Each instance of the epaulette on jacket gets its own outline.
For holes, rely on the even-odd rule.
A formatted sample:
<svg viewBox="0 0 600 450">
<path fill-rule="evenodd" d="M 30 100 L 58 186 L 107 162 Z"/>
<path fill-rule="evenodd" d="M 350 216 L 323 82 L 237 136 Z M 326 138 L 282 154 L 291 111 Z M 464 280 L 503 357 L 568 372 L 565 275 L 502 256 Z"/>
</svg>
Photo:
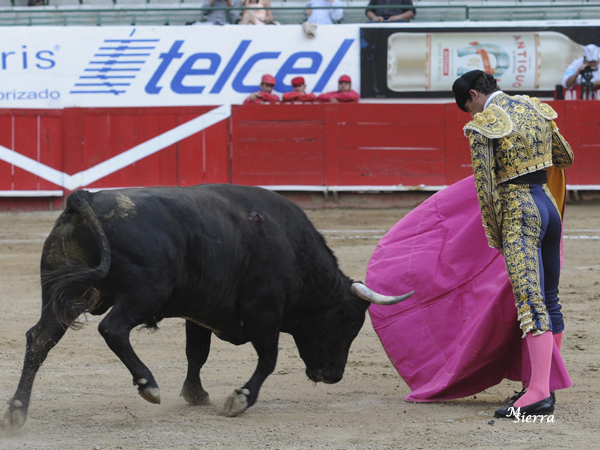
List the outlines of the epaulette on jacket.
<svg viewBox="0 0 600 450">
<path fill-rule="evenodd" d="M 490 139 L 496 139 L 504 137 L 511 133 L 513 129 L 513 124 L 509 115 L 500 107 L 496 105 L 489 105 L 483 112 L 475 114 L 473 120 L 466 124 L 463 129 L 466 136 L 469 129 L 481 134 Z"/>
<path fill-rule="evenodd" d="M 532 105 L 535 110 L 544 118 L 548 120 L 552 120 L 557 119 L 558 115 L 552 107 L 545 103 L 541 102 L 538 98 L 534 97 L 530 97 L 526 95 L 519 95 L 518 97 L 523 99 Z"/>
</svg>

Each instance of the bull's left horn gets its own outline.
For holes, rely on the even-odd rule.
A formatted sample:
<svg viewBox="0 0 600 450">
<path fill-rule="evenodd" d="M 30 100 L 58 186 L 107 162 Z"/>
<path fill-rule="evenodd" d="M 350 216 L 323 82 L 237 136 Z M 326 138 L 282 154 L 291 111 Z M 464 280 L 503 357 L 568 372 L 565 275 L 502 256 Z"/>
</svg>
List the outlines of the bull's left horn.
<svg viewBox="0 0 600 450">
<path fill-rule="evenodd" d="M 353 283 L 351 289 L 353 294 L 357 296 L 362 299 L 371 303 L 382 305 L 390 305 L 398 303 L 410 297 L 414 292 L 414 290 L 406 294 L 399 296 L 387 296 L 377 293 L 373 291 L 363 284 L 359 283 Z"/>
</svg>

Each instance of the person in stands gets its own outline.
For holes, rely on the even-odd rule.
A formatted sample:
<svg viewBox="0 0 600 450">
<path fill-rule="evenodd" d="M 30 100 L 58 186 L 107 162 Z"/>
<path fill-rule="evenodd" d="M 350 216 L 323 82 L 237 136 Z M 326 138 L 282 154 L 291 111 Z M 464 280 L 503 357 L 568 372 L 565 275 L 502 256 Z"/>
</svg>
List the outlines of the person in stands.
<svg viewBox="0 0 600 450">
<path fill-rule="evenodd" d="M 270 0 L 244 0 L 241 6 L 252 9 L 243 10 L 241 20 L 239 23 L 242 25 L 260 25 L 275 24 L 279 25 L 279 22 L 274 21 L 272 10 L 270 8 L 271 5 Z"/>
<path fill-rule="evenodd" d="M 332 102 L 334 103 L 339 102 L 346 103 L 359 102 L 360 95 L 352 89 L 351 78 L 347 75 L 342 75 L 338 81 L 338 91 L 326 93 L 319 95 L 317 99 L 322 102 Z"/>
<path fill-rule="evenodd" d="M 343 11 L 342 7 L 344 6 L 341 0 L 312 0 L 306 4 L 306 8 L 305 12 L 307 16 L 307 22 L 315 24 L 330 24 L 339 23 L 343 17 Z M 337 7 L 330 9 L 311 9 L 314 8 L 324 8 L 326 7 Z"/>
<path fill-rule="evenodd" d="M 303 77 L 295 77 L 291 82 L 293 91 L 284 93 L 282 97 L 283 102 L 309 102 L 316 101 L 317 99 L 316 95 L 306 92 L 306 86 L 305 81 Z"/>
<path fill-rule="evenodd" d="M 589 44 L 584 49 L 583 57 L 574 60 L 568 67 L 565 72 L 562 82 L 562 87 L 569 89 L 573 88 L 574 86 L 583 84 L 585 81 L 582 74 L 589 71 L 589 77 L 594 89 L 600 88 L 600 72 L 599 68 L 600 52 L 600 48 L 593 44 Z"/>
<path fill-rule="evenodd" d="M 261 78 L 260 90 L 251 94 L 245 99 L 244 104 L 257 104 L 279 102 L 280 100 L 278 96 L 272 93 L 274 89 L 276 82 L 275 78 L 272 75 L 266 74 Z"/>
<path fill-rule="evenodd" d="M 370 22 L 387 23 L 407 22 L 414 17 L 416 13 L 414 8 L 407 8 L 413 6 L 413 0 L 370 0 L 365 13 Z M 381 7 L 376 9 L 371 7 Z"/>
<path fill-rule="evenodd" d="M 240 7 L 241 5 L 240 0 L 205 0 L 203 4 L 204 11 L 203 12 L 203 20 L 187 22 L 186 25 L 224 25 L 228 23 L 228 11 L 223 8 Z M 231 10 L 229 13 L 229 23 L 238 23 L 241 17 L 241 10 Z"/>
</svg>

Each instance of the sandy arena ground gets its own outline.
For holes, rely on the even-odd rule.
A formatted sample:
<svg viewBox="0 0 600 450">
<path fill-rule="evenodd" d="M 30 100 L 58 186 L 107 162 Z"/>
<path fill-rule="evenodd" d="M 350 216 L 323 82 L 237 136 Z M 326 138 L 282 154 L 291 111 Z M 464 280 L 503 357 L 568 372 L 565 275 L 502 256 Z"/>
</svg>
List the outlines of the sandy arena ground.
<svg viewBox="0 0 600 450">
<path fill-rule="evenodd" d="M 276 371 L 265 381 L 257 404 L 238 418 L 225 418 L 220 412 L 226 397 L 248 379 L 255 368 L 256 356 L 250 344 L 239 347 L 214 339 L 210 358 L 202 372 L 204 385 L 211 396 L 212 406 L 190 407 L 179 394 L 185 376 L 184 321 L 176 319 L 162 321 L 159 331 L 133 330 L 131 338 L 135 350 L 153 372 L 161 389 L 162 405 L 151 405 L 138 395 L 128 371 L 106 345 L 97 331 L 97 316 L 79 331 L 69 331 L 51 353 L 36 378 L 27 424 L 19 431 L 0 430 L 0 449 L 239 449 L 460 449 L 465 448 L 598 449 L 600 412 L 600 343 L 600 202 L 569 203 L 565 223 L 565 258 L 561 286 L 561 297 L 567 325 L 562 353 L 575 387 L 558 393 L 555 423 L 516 423 L 499 420 L 491 421 L 493 412 L 513 390 L 521 389 L 519 383 L 506 381 L 475 396 L 441 403 L 419 404 L 404 401 L 409 389 L 390 363 L 368 319 L 352 347 L 343 381 L 335 385 L 312 384 L 303 373 L 305 368 L 289 335 L 282 335 Z M 25 333 L 38 319 L 40 311 L 39 261 L 42 245 L 58 213 L 0 213 L 0 401 L 11 399 L 18 382 L 25 348 Z M 367 263 L 379 239 L 408 209 L 358 210 L 308 210 L 309 216 L 326 237 L 339 258 L 343 271 L 354 279 L 364 280 Z"/>
</svg>

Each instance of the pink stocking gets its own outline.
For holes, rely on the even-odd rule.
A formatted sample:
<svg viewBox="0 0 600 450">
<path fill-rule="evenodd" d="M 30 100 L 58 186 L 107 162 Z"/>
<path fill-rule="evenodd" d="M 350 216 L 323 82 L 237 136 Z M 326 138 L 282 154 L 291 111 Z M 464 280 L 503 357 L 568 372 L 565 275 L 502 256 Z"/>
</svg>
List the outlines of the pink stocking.
<svg viewBox="0 0 600 450">
<path fill-rule="evenodd" d="M 550 396 L 549 385 L 551 363 L 554 340 L 551 332 L 546 332 L 542 334 L 534 337 L 532 333 L 528 333 L 525 338 L 531 362 L 531 379 L 526 393 L 515 403 L 515 407 L 521 407 L 530 405 L 546 398 Z"/>
</svg>

